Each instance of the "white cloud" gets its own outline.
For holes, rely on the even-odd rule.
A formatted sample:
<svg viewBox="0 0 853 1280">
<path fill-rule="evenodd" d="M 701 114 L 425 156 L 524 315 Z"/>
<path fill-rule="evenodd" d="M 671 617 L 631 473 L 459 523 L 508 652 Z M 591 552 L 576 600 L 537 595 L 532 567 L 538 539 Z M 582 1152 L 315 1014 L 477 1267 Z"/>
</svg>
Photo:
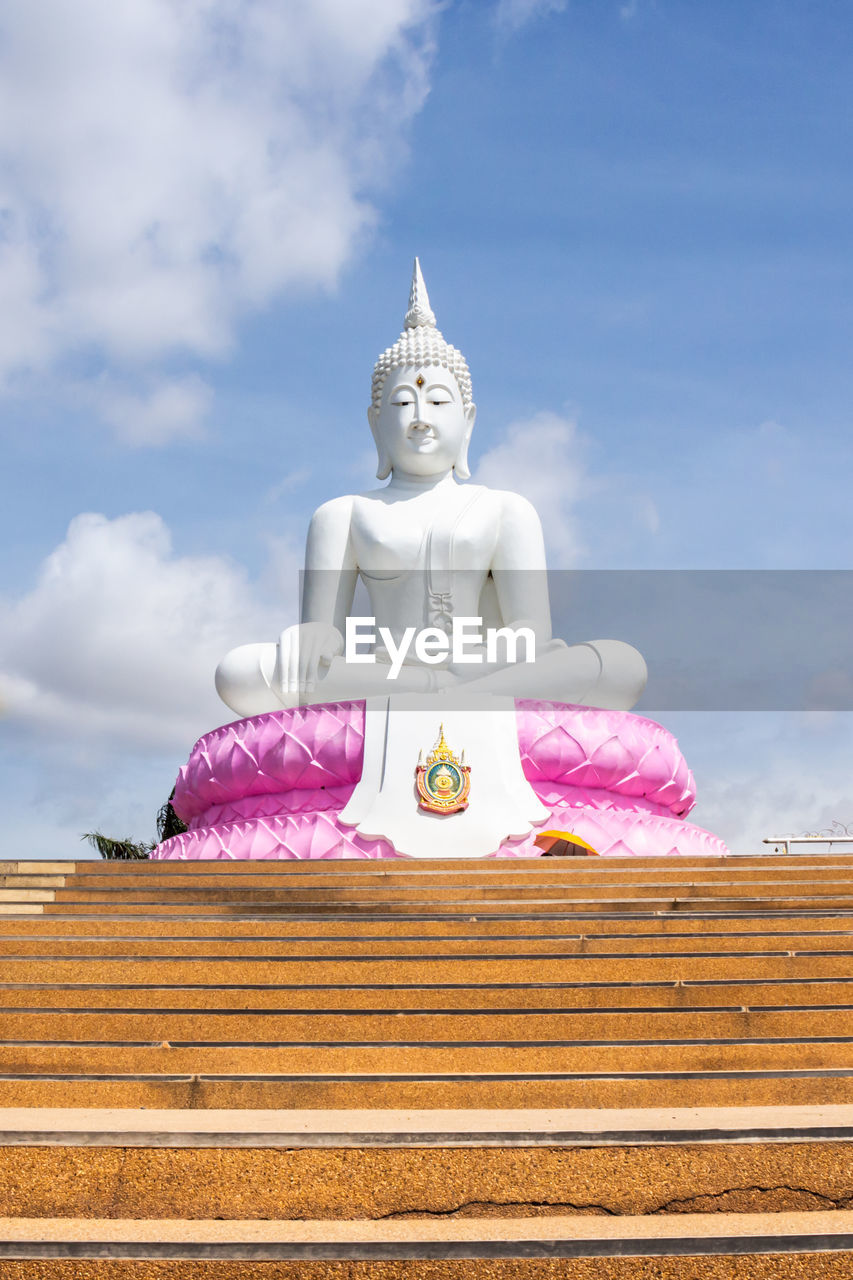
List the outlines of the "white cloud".
<svg viewBox="0 0 853 1280">
<path fill-rule="evenodd" d="M 499 29 L 509 32 L 516 31 L 535 18 L 561 12 L 566 9 L 567 0 L 498 0 L 494 18 Z"/>
<path fill-rule="evenodd" d="M 181 378 L 150 378 L 145 387 L 131 393 L 125 385 L 105 376 L 85 388 L 84 398 L 96 408 L 102 418 L 113 427 L 120 438 L 130 445 L 158 445 L 179 437 L 197 436 L 212 399 L 211 389 L 199 376 L 191 374 Z"/>
<path fill-rule="evenodd" d="M 203 406 L 178 387 L 164 387 L 163 362 L 177 353 L 208 360 L 226 353 L 239 317 L 287 288 L 329 286 L 375 217 L 369 198 L 400 159 L 407 125 L 426 97 L 436 0 L 124 0 L 40 0 L 39 5 L 5 5 L 0 27 L 0 381 L 24 373 L 43 374 L 77 353 L 124 372 L 129 384 L 103 400 L 103 415 L 133 439 L 159 442 L 196 421 Z M 139 408 L 129 406 L 141 373 L 144 384 Z"/>
<path fill-rule="evenodd" d="M 260 586 L 249 582 L 241 567 L 220 556 L 176 556 L 164 520 L 150 511 L 110 519 L 93 513 L 74 518 L 62 543 L 48 556 L 32 589 L 17 600 L 0 601 L 0 715 L 3 719 L 0 771 L 0 803 L 7 815 L 4 846 L 34 857 L 88 857 L 92 852 L 79 844 L 81 832 L 96 829 L 115 836 L 154 837 L 154 819 L 196 737 L 234 716 L 216 696 L 212 677 L 218 660 L 235 644 L 275 638 L 281 627 L 295 620 L 301 552 L 280 538 L 270 545 L 267 570 Z"/>
<path fill-rule="evenodd" d="M 144 511 L 110 520 L 96 513 L 74 518 L 63 541 L 44 562 L 37 583 L 25 597 L 3 605 L 0 651 L 0 697 L 7 717 L 44 731 L 77 749 L 80 740 L 91 739 L 153 748 L 188 745 L 205 730 L 234 717 L 217 699 L 212 682 L 216 664 L 230 647 L 253 640 L 274 639 L 283 625 L 294 620 L 293 602 L 260 601 L 241 568 L 220 556 L 175 556 L 167 527 L 157 514 Z M 284 570 L 285 548 L 277 547 L 275 577 L 296 583 L 298 559 L 292 554 L 290 572 Z"/>
<path fill-rule="evenodd" d="M 835 822 L 853 823 L 853 794 L 849 779 L 849 741 L 847 755 L 833 754 L 823 761 L 820 769 L 776 762 L 760 768 L 750 767 L 746 776 L 739 773 L 737 755 L 730 758 L 728 772 L 705 777 L 702 783 L 696 814 L 689 817 L 722 835 L 735 853 L 766 853 L 765 838 L 827 830 Z"/>
<path fill-rule="evenodd" d="M 662 523 L 659 507 L 635 474 L 611 471 L 592 475 L 587 464 L 591 444 L 570 417 L 543 410 L 526 419 L 511 422 L 498 443 L 483 454 L 475 469 L 474 482 L 521 493 L 534 504 L 542 521 L 550 569 L 578 568 L 626 568 L 659 539 Z"/>
<path fill-rule="evenodd" d="M 764 838 L 829 829 L 836 820 L 844 825 L 853 822 L 853 787 L 849 764 L 853 749 L 853 713 L 720 713 L 672 713 L 661 718 L 674 733 L 696 777 L 698 802 L 689 819 L 719 834 L 735 853 L 765 853 Z"/>
<path fill-rule="evenodd" d="M 653 535 L 659 533 L 661 526 L 660 514 L 657 505 L 652 497 L 647 494 L 640 494 L 637 499 L 637 513 L 638 521 L 647 532 Z"/>
<path fill-rule="evenodd" d="M 580 457 L 582 449 L 574 422 L 550 411 L 542 411 L 528 419 L 513 422 L 507 428 L 503 440 L 481 456 L 473 478 L 476 483 L 518 492 L 529 499 L 536 508 L 542 521 L 549 554 L 549 565 L 554 568 L 569 568 L 582 552 L 575 510 L 584 486 L 585 472 Z"/>
</svg>

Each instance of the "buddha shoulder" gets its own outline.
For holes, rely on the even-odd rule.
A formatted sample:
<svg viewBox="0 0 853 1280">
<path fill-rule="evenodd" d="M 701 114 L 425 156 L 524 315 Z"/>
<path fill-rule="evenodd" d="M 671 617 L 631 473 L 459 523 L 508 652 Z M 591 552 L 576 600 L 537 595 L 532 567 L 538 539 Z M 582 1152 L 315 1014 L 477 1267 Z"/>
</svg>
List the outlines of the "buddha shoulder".
<svg viewBox="0 0 853 1280">
<path fill-rule="evenodd" d="M 541 522 L 537 510 L 529 500 L 520 494 L 512 491 L 492 489 L 488 490 L 493 506 L 494 515 L 500 520 L 501 531 L 505 529 L 511 532 L 519 532 L 530 530 L 541 532 Z"/>
<path fill-rule="evenodd" d="M 518 493 L 504 490 L 488 490 L 495 537 L 495 553 L 494 568 L 539 569 L 545 567 L 545 551 L 542 525 L 536 509 L 530 501 Z"/>
<path fill-rule="evenodd" d="M 318 567 L 339 567 L 345 558 L 344 554 L 349 543 L 354 499 L 352 495 L 344 495 L 325 502 L 315 510 L 310 522 L 308 533 L 307 562 Z"/>
</svg>

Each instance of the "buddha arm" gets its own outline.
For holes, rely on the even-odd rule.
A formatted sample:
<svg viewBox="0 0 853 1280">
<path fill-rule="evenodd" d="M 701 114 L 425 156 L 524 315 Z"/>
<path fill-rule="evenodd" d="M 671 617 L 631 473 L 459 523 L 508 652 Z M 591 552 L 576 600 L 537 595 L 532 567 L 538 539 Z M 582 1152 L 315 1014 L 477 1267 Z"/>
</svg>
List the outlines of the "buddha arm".
<svg viewBox="0 0 853 1280">
<path fill-rule="evenodd" d="M 303 623 L 325 623 L 333 626 L 343 635 L 347 618 L 352 606 L 358 571 L 351 540 L 352 496 L 330 500 L 316 510 L 311 520 L 307 539 L 301 616 Z"/>
<path fill-rule="evenodd" d="M 284 697 L 313 692 L 322 668 L 343 651 L 346 618 L 352 606 L 357 573 L 350 535 L 352 497 L 343 497 L 323 504 L 312 517 L 307 540 L 301 615 L 301 623 L 284 629 L 279 640 L 275 679 Z"/>
<path fill-rule="evenodd" d="M 552 630 L 543 532 L 538 515 L 529 501 L 514 493 L 506 492 L 501 495 L 502 504 L 497 544 L 491 568 L 504 625 L 511 625 L 523 622 L 533 627 L 539 643 L 551 640 Z"/>
</svg>

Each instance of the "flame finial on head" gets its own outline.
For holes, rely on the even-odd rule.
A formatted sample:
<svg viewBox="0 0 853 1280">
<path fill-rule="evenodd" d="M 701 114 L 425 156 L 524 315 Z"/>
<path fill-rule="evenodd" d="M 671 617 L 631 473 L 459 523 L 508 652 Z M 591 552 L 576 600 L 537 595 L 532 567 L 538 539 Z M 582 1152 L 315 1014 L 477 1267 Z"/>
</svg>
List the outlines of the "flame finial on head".
<svg viewBox="0 0 853 1280">
<path fill-rule="evenodd" d="M 372 406 L 378 410 L 385 382 L 391 368 L 431 365 L 447 368 L 456 378 L 465 408 L 472 406 L 472 390 L 470 373 L 463 354 L 446 341 L 437 327 L 435 315 L 431 308 L 418 257 L 415 257 L 408 309 L 405 317 L 403 330 L 396 342 L 379 356 L 374 368 L 372 384 Z M 463 463 L 456 469 L 461 478 L 468 478 L 467 463 Z"/>
<path fill-rule="evenodd" d="M 404 324 L 404 329 L 415 329 L 419 327 L 436 328 L 436 317 L 430 306 L 429 298 L 423 277 L 418 257 L 415 257 L 409 297 L 409 307 L 405 317 Z"/>
</svg>

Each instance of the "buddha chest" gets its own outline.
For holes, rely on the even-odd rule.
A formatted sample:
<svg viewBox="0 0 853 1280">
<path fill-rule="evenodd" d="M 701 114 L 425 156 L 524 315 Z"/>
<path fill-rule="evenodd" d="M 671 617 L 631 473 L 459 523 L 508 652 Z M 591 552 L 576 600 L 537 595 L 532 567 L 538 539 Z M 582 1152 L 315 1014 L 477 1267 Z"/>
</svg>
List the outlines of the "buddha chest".
<svg viewBox="0 0 853 1280">
<path fill-rule="evenodd" d="M 353 505 L 351 535 L 352 545 L 359 568 L 368 572 L 398 572 L 427 571 L 437 563 L 455 570 L 488 571 L 495 550 L 501 513 L 498 495 L 478 486 L 460 486 L 456 491 L 424 494 L 396 501 L 383 500 L 373 495 L 356 497 Z"/>
</svg>

